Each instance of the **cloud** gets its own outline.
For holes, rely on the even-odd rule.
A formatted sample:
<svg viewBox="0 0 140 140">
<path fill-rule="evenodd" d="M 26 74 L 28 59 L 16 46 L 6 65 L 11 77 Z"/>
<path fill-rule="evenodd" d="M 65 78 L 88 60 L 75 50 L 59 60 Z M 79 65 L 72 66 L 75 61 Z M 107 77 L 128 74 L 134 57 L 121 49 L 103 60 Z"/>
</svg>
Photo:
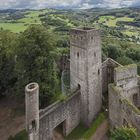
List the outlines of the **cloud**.
<svg viewBox="0 0 140 140">
<path fill-rule="evenodd" d="M 86 9 L 95 7 L 99 7 L 116 8 L 124 7 L 135 6 L 140 6 L 140 0 L 0 0 L 0 9 L 17 8 L 19 9 L 24 8 L 44 8 L 49 7 L 54 8 L 58 7 L 58 8 L 62 7 L 69 8 L 79 8 Z"/>
</svg>

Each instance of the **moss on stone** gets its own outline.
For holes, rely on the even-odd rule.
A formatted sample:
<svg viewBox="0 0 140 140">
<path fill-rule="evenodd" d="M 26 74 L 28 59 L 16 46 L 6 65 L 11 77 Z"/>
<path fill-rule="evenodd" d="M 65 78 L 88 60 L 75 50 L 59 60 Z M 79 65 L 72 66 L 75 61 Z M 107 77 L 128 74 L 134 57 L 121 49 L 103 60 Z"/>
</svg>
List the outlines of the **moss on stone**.
<svg viewBox="0 0 140 140">
<path fill-rule="evenodd" d="M 131 101 L 124 99 L 123 98 L 122 102 L 128 105 L 131 109 L 133 111 L 137 114 L 140 115 L 140 110 L 134 105 L 133 105 Z"/>
<path fill-rule="evenodd" d="M 135 64 L 131 64 L 126 66 L 121 66 L 114 69 L 117 71 L 121 71 L 128 70 L 130 68 L 136 68 L 138 66 Z"/>
<path fill-rule="evenodd" d="M 114 91 L 115 91 L 115 94 L 116 92 L 119 96 L 121 91 L 119 87 L 115 86 L 115 84 L 113 83 L 108 85 L 110 86 L 109 87 Z"/>
</svg>

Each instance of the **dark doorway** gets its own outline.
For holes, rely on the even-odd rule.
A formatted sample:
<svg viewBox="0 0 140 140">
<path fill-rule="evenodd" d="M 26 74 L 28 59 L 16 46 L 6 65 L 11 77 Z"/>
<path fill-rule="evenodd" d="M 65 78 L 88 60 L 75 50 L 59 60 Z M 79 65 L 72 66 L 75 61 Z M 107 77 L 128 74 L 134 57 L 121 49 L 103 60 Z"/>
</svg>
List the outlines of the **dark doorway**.
<svg viewBox="0 0 140 140">
<path fill-rule="evenodd" d="M 123 120 L 123 124 L 124 126 L 129 127 L 129 126 L 128 122 L 124 119 Z"/>
<path fill-rule="evenodd" d="M 64 140 L 65 134 L 65 124 L 66 122 L 65 121 L 63 122 L 56 127 L 54 128 L 53 133 L 53 140 Z"/>
<path fill-rule="evenodd" d="M 78 90 L 82 89 L 81 88 L 80 84 L 78 84 Z"/>
<path fill-rule="evenodd" d="M 136 107 L 138 107 L 138 94 L 134 94 L 133 97 L 133 102 Z"/>
</svg>

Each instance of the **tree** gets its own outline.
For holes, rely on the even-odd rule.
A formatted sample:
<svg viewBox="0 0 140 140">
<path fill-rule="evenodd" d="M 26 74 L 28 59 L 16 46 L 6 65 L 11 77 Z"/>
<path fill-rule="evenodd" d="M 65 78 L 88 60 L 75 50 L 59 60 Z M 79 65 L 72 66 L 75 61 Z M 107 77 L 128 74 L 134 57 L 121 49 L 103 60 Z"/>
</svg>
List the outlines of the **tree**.
<svg viewBox="0 0 140 140">
<path fill-rule="evenodd" d="M 126 51 L 126 56 L 127 56 L 136 61 L 140 61 L 140 49 L 138 48 L 128 48 Z"/>
<path fill-rule="evenodd" d="M 53 101 L 54 97 L 56 97 L 58 93 L 58 85 L 59 85 L 57 73 L 57 69 L 54 57 L 53 56 L 53 52 L 55 48 L 56 44 L 55 43 L 55 36 L 54 36 L 48 31 L 47 31 L 45 27 L 38 25 L 32 25 L 23 33 L 21 35 L 19 39 L 19 46 L 17 52 L 18 55 L 17 60 L 16 71 L 18 74 L 17 90 L 19 94 L 24 93 L 24 88 L 28 83 L 33 82 L 37 82 L 40 86 L 40 98 L 41 104 L 39 106 L 44 107 L 49 104 Z"/>
<path fill-rule="evenodd" d="M 135 63 L 134 62 L 132 59 L 125 56 L 121 56 L 123 57 L 118 57 L 117 60 L 117 62 L 123 65 L 127 65 Z"/>
<path fill-rule="evenodd" d="M 14 73 L 15 63 L 15 50 L 17 42 L 17 38 L 16 34 L 9 32 L 11 31 L 3 30 L 1 28 L 0 33 L 0 94 L 4 94 L 5 93 L 12 88 L 13 88 L 15 83 L 17 79 Z"/>
<path fill-rule="evenodd" d="M 107 45 L 109 46 L 104 46 L 103 49 L 103 51 L 106 56 L 111 58 L 115 60 L 119 57 L 123 56 L 124 55 L 122 50 L 117 46 L 111 45 Z"/>
<path fill-rule="evenodd" d="M 118 128 L 111 132 L 111 136 L 110 140 L 140 140 L 140 136 L 139 138 L 136 132 L 136 129 L 135 129 L 131 127 L 132 128 L 124 127 L 120 127 L 122 128 Z"/>
</svg>

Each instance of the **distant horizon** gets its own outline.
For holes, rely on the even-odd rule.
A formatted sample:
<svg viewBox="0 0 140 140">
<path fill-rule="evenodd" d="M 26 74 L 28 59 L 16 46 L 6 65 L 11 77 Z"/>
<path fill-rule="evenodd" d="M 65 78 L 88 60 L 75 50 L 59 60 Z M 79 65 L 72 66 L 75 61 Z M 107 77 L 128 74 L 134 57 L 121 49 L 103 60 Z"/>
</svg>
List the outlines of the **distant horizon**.
<svg viewBox="0 0 140 140">
<path fill-rule="evenodd" d="M 115 9 L 113 10 L 118 9 L 124 9 L 131 8 L 129 9 L 133 8 L 131 9 L 138 8 L 139 10 L 140 6 L 134 6 L 136 7 L 132 6 L 134 7 L 126 7 L 114 8 L 100 7 L 90 8 L 86 9 L 76 8 L 70 8 L 66 7 L 68 8 L 62 7 L 64 8 L 56 7 L 49 7 L 39 8 L 41 9 L 37 8 L 12 8 L 4 9 L 0 9 L 0 11 L 13 10 L 20 10 L 18 11 L 23 10 L 42 10 L 48 9 L 52 9 L 56 10 L 54 9 L 59 10 L 82 10 L 95 9 L 104 9 L 109 10 L 113 9 L 111 10 Z"/>
<path fill-rule="evenodd" d="M 15 9 L 19 9 L 17 10 L 24 9 L 36 9 L 34 10 L 50 8 L 57 9 L 84 9 L 99 8 L 114 9 L 119 8 L 136 7 L 140 7 L 140 0 L 58 0 L 60 1 L 56 0 L 1 0 L 0 6 L 0 10 Z"/>
</svg>

